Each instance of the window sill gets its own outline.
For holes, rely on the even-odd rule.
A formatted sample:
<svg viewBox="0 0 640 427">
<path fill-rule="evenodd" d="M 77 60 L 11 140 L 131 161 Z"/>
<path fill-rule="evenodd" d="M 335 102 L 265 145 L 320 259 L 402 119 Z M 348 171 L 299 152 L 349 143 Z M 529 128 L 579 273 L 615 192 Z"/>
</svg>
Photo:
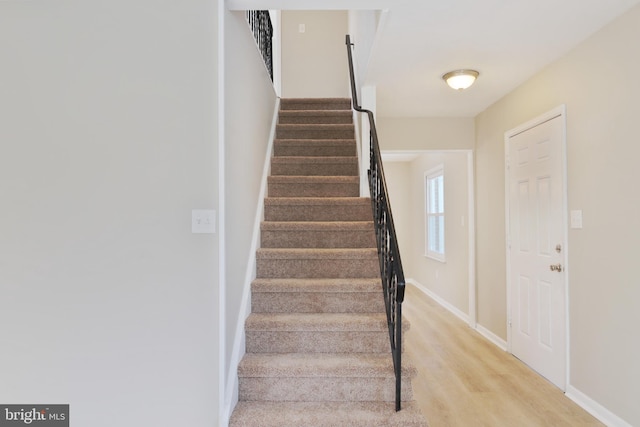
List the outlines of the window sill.
<svg viewBox="0 0 640 427">
<path fill-rule="evenodd" d="M 443 264 L 446 263 L 446 258 L 442 256 L 437 256 L 430 254 L 424 254 L 424 257 L 429 259 L 443 263 Z"/>
</svg>

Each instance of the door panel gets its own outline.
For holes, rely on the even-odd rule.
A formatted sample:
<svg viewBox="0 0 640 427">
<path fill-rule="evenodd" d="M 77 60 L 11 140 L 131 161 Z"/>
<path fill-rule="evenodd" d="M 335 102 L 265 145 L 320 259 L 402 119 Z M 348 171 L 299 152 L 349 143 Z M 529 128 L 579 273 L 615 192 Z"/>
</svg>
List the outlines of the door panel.
<svg viewBox="0 0 640 427">
<path fill-rule="evenodd" d="M 512 353 L 559 387 L 564 389 L 566 380 L 566 307 L 565 274 L 562 267 L 552 270 L 551 266 L 564 265 L 564 254 L 555 248 L 565 248 L 564 202 L 564 168 L 562 151 L 564 142 L 564 116 L 558 116 L 510 137 L 507 141 L 508 168 L 509 258 L 509 267 L 511 342 Z"/>
<path fill-rule="evenodd" d="M 530 305 L 531 297 L 531 293 L 530 278 L 520 275 L 519 298 L 519 311 L 520 309 L 519 318 L 520 318 L 519 329 L 520 333 L 527 336 L 531 336 L 531 317 L 530 313 L 531 303 Z"/>
</svg>

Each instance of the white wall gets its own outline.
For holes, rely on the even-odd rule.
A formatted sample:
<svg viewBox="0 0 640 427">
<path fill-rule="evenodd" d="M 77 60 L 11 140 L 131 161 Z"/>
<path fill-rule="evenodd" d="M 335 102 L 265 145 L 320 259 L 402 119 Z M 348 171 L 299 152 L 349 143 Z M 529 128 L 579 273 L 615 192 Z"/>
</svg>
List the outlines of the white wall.
<svg viewBox="0 0 640 427">
<path fill-rule="evenodd" d="M 191 234 L 191 208 L 219 208 L 217 192 L 216 85 L 216 3 L 200 0 L 180 2 L 141 0 L 94 2 L 68 0 L 54 2 L 0 2 L 0 337 L 0 401 L 4 403 L 70 403 L 72 425 L 97 427 L 128 426 L 211 426 L 217 424 L 218 298 L 217 266 L 218 252 L 217 235 Z"/>
<path fill-rule="evenodd" d="M 469 316 L 469 261 L 468 186 L 467 151 L 444 152 L 432 151 L 419 154 L 413 161 L 391 162 L 385 161 L 384 167 L 395 221 L 398 233 L 405 276 L 423 286 L 462 315 Z M 424 173 L 440 165 L 444 166 L 445 194 L 445 237 L 446 263 L 425 256 L 425 198 Z"/>
<path fill-rule="evenodd" d="M 276 102 L 275 91 L 249 28 L 243 12 L 226 12 L 225 27 L 226 38 L 225 72 L 225 160 L 226 260 L 226 326 L 225 371 L 236 370 L 231 356 L 237 339 L 236 328 L 239 322 L 243 323 L 245 314 L 241 309 L 243 297 L 247 295 L 249 284 L 246 280 L 247 268 L 255 278 L 255 248 L 252 252 L 252 241 L 256 212 L 263 203 L 259 198 L 262 177 L 267 150 Z"/>
<path fill-rule="evenodd" d="M 410 163 L 406 162 L 384 161 L 383 165 L 392 211 L 403 267 L 405 274 L 405 278 L 412 271 L 411 264 L 413 257 L 407 252 L 414 233 L 416 233 L 410 219 L 411 210 L 407 208 L 412 204 L 411 196 Z"/>
<path fill-rule="evenodd" d="M 475 136 L 474 123 L 473 118 L 439 118 L 417 117 L 383 117 L 377 118 L 377 126 L 381 149 L 386 151 L 401 150 L 438 150 L 473 149 Z"/>
<path fill-rule="evenodd" d="M 504 183 L 504 132 L 561 104 L 567 107 L 568 201 L 570 210 L 581 209 L 584 215 L 584 228 L 569 230 L 570 380 L 570 393 L 576 391 L 613 414 L 611 425 L 623 425 L 621 419 L 630 425 L 640 425 L 640 406 L 636 403 L 640 392 L 640 342 L 637 331 L 640 320 L 640 287 L 638 283 L 637 243 L 640 238 L 640 201 L 633 187 L 640 178 L 637 160 L 640 156 L 638 120 L 640 113 L 640 85 L 630 83 L 628 71 L 640 68 L 640 60 L 631 47 L 640 37 L 640 7 L 635 7 L 481 114 L 476 119 L 477 141 L 476 183 L 477 187 L 478 307 L 479 323 L 506 338 Z"/>
<path fill-rule="evenodd" d="M 380 15 L 380 11 L 370 10 L 354 10 L 348 12 L 348 33 L 351 37 L 351 41 L 354 45 L 353 52 L 354 66 L 356 74 L 356 83 L 362 85 L 366 84 L 367 69 L 372 52 L 372 48 L 375 40 Z"/>
<path fill-rule="evenodd" d="M 311 97 L 349 97 L 349 79 L 345 37 L 348 31 L 348 11 L 282 11 L 281 18 L 282 50 L 282 96 L 288 98 Z M 300 24 L 305 24 L 305 32 L 300 34 L 299 29 Z"/>
<path fill-rule="evenodd" d="M 443 263 L 424 256 L 424 240 L 415 239 L 412 253 L 417 257 L 414 266 L 413 278 L 450 304 L 462 313 L 469 315 L 469 267 L 468 186 L 467 151 L 458 152 L 435 152 L 422 155 L 412 164 L 413 199 L 415 204 L 412 209 L 413 223 L 420 224 L 415 234 L 425 236 L 424 210 L 425 202 L 424 173 L 439 165 L 443 165 L 445 186 L 444 192 L 446 218 L 445 219 L 445 239 L 446 261 Z"/>
<path fill-rule="evenodd" d="M 416 117 L 412 118 L 380 117 L 377 122 L 381 150 L 392 158 L 399 154 L 408 153 L 415 156 L 413 160 L 398 162 L 385 161 L 385 167 L 394 217 L 399 217 L 396 223 L 400 236 L 401 254 L 406 278 L 414 280 L 425 287 L 444 302 L 465 315 L 469 315 L 469 245 L 467 152 L 474 146 L 474 120 L 470 118 L 434 118 Z M 424 172 L 439 164 L 445 164 L 445 200 L 447 212 L 446 230 L 447 262 L 443 263 L 425 257 L 424 192 Z M 465 224 L 461 226 L 461 216 L 465 216 Z"/>
</svg>

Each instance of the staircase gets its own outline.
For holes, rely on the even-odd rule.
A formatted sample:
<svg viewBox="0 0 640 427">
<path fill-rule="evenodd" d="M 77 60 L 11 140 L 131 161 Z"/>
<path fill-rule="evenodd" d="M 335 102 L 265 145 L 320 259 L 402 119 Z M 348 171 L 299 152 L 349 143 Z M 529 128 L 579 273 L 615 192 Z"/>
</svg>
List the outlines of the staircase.
<svg viewBox="0 0 640 427">
<path fill-rule="evenodd" d="M 358 166 L 350 99 L 282 99 L 265 207 L 265 220 L 261 227 L 261 247 L 257 253 L 257 277 L 252 286 L 252 313 L 246 321 L 246 354 L 238 367 L 239 385 L 239 401 L 230 420 L 230 427 L 332 427 L 423 426 L 427 425 L 412 399 L 411 378 L 416 372 L 411 367 L 403 368 L 403 410 L 395 412 L 395 382 L 373 225 L 370 199 L 359 197 Z"/>
</svg>

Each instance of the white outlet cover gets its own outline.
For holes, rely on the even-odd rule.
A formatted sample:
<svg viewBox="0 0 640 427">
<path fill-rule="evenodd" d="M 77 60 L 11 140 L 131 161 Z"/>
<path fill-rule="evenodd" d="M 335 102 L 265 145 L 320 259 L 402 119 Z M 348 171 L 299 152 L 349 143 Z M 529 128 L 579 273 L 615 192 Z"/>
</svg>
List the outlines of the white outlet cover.
<svg viewBox="0 0 640 427">
<path fill-rule="evenodd" d="M 192 233 L 197 233 L 212 234 L 216 232 L 216 210 L 209 210 L 193 209 L 192 212 Z"/>
</svg>

